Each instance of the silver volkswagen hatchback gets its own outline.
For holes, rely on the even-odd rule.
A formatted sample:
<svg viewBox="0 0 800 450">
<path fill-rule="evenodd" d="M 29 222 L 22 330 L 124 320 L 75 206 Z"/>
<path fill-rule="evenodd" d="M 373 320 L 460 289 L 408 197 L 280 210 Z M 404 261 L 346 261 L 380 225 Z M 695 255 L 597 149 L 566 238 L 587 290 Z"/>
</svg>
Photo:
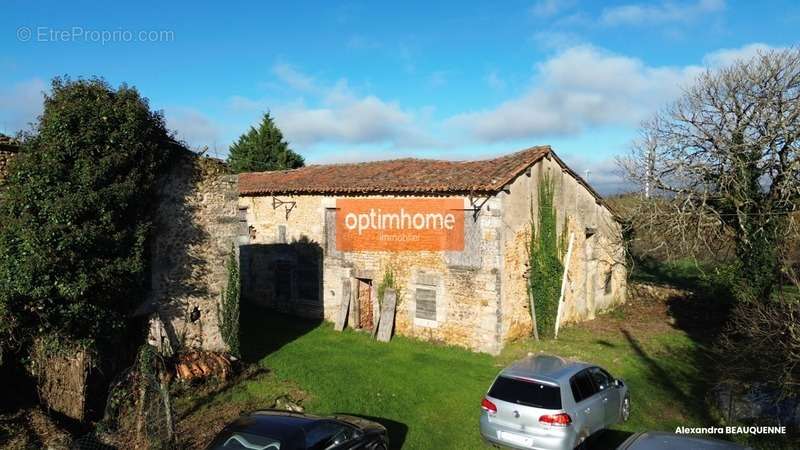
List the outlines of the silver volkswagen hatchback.
<svg viewBox="0 0 800 450">
<path fill-rule="evenodd" d="M 613 377 L 602 368 L 584 363 L 565 360 L 557 356 L 532 356 L 516 362 L 499 373 L 483 400 L 481 406 L 480 431 L 483 438 L 492 444 L 516 449 L 571 450 L 585 442 L 588 437 L 600 430 L 628 419 L 631 407 L 628 389 L 622 381 Z"/>
</svg>

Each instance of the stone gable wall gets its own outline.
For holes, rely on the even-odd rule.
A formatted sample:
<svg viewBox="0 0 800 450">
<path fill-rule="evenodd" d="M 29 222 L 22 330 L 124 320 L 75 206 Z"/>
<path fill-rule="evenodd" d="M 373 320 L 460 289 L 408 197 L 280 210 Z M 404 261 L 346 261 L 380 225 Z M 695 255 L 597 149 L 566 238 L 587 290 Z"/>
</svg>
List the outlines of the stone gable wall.
<svg viewBox="0 0 800 450">
<path fill-rule="evenodd" d="M 216 351 L 226 350 L 219 328 L 218 311 L 222 294 L 227 284 L 227 263 L 239 231 L 237 212 L 238 189 L 236 176 L 228 174 L 226 166 L 220 161 L 187 153 L 178 157 L 160 183 L 151 251 L 151 289 L 147 306 L 153 313 L 149 341 L 168 351 L 183 348 L 198 348 Z"/>
<path fill-rule="evenodd" d="M 593 195 L 555 161 L 544 159 L 532 167 L 529 175 L 524 174 L 516 179 L 510 187 L 510 193 L 499 193 L 503 206 L 503 252 L 504 266 L 502 283 L 503 339 L 510 340 L 531 335 L 532 331 L 526 280 L 524 275 L 527 269 L 527 250 L 532 211 L 538 211 L 538 185 L 548 172 L 554 183 L 554 203 L 556 208 L 559 237 L 564 226 L 568 228 L 567 241 L 570 233 L 574 234 L 573 250 L 568 272 L 568 281 L 562 313 L 561 324 L 594 319 L 596 314 L 624 302 L 626 298 L 627 272 L 624 258 L 621 226 L 606 207 L 599 203 Z M 608 293 L 605 286 L 606 276 L 610 276 Z M 594 236 L 587 236 L 587 229 L 595 230 Z"/>
</svg>

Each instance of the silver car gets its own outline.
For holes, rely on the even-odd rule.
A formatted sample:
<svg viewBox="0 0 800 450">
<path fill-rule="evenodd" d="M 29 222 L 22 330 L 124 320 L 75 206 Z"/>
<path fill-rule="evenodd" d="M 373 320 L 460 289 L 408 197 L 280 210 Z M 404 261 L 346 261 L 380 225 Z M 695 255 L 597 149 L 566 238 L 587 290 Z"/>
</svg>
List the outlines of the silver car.
<svg viewBox="0 0 800 450">
<path fill-rule="evenodd" d="M 628 390 L 622 380 L 616 379 L 602 368 L 585 363 L 569 361 L 555 356 L 536 356 L 523 359 L 502 370 L 496 378 L 481 404 L 480 430 L 483 438 L 491 444 L 517 449 L 570 450 L 584 443 L 589 436 L 611 425 L 625 421 L 629 418 L 631 405 Z"/>
<path fill-rule="evenodd" d="M 743 446 L 730 442 L 708 439 L 693 436 L 679 435 L 663 432 L 640 432 L 631 436 L 616 449 L 619 450 L 670 450 L 674 449 L 689 450 L 752 450 L 751 448 Z"/>
</svg>

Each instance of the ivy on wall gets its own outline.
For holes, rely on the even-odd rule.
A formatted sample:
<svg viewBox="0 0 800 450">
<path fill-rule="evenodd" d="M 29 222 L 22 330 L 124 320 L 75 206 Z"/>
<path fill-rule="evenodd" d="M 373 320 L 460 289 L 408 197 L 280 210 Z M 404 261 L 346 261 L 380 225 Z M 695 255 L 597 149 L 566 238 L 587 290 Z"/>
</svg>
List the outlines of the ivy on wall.
<svg viewBox="0 0 800 450">
<path fill-rule="evenodd" d="M 239 326 L 240 310 L 240 295 L 241 291 L 240 280 L 240 276 L 236 250 L 233 246 L 227 263 L 228 281 L 227 286 L 224 292 L 221 307 L 219 312 L 220 330 L 222 338 L 225 343 L 228 347 L 231 354 L 235 356 L 240 356 Z"/>
<path fill-rule="evenodd" d="M 534 333 L 540 338 L 552 338 L 554 333 L 557 310 L 564 267 L 562 263 L 566 230 L 566 222 L 560 236 L 557 230 L 557 217 L 554 201 L 554 183 L 550 174 L 546 174 L 538 185 L 538 211 L 534 211 L 533 204 L 531 209 L 530 238 L 528 248 L 529 259 L 528 270 L 528 295 L 532 306 L 530 310 L 534 327 Z"/>
<path fill-rule="evenodd" d="M 396 276 L 392 267 L 388 267 L 384 273 L 383 279 L 378 286 L 377 291 L 377 296 L 379 308 L 381 311 L 382 309 L 384 294 L 387 288 L 395 290 L 396 294 L 396 301 L 398 301 L 400 295 L 399 288 L 397 284 Z"/>
</svg>

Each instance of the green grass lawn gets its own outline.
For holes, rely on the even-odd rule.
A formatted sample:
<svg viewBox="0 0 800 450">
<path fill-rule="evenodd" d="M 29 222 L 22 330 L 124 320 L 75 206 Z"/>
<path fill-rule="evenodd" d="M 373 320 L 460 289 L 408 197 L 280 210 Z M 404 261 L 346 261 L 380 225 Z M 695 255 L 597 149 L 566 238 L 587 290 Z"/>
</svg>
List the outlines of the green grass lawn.
<svg viewBox="0 0 800 450">
<path fill-rule="evenodd" d="M 678 427 L 710 426 L 719 424 L 706 405 L 713 364 L 707 349 L 725 316 L 721 300 L 712 296 L 686 296 L 667 292 L 663 296 L 636 295 L 625 305 L 586 323 L 564 327 L 557 340 L 538 342 L 529 339 L 509 344 L 501 354 L 493 356 L 397 336 L 389 343 L 378 343 L 369 334 L 356 331 L 334 332 L 332 324 L 308 321 L 243 304 L 241 319 L 243 359 L 263 368 L 217 390 L 202 392 L 189 389 L 177 402 L 179 434 L 192 437 L 184 443 L 187 448 L 199 447 L 227 422 L 242 411 L 272 407 L 281 396 L 300 402 L 310 414 L 346 413 L 370 418 L 387 426 L 393 449 L 485 449 L 478 432 L 479 404 L 493 377 L 507 364 L 528 354 L 542 352 L 599 364 L 628 384 L 631 394 L 633 408 L 630 420 L 598 435 L 592 449 L 613 449 L 633 432 L 652 430 L 674 431 Z M 771 445 L 762 440 L 746 442 L 756 448 L 793 448 L 783 440 Z M 671 279 L 685 275 L 679 271 Z"/>
<path fill-rule="evenodd" d="M 610 314 L 600 319 L 604 326 L 577 326 L 564 328 L 558 340 L 539 343 L 528 341 L 511 344 L 497 357 L 395 336 L 389 344 L 375 342 L 368 334 L 352 331 L 336 332 L 329 323 L 310 323 L 265 310 L 247 308 L 242 315 L 244 357 L 270 369 L 275 379 L 248 381 L 237 389 L 241 392 L 253 392 L 256 396 L 260 389 L 275 389 L 261 385 L 279 380 L 292 383 L 307 394 L 303 402 L 307 411 L 322 414 L 341 412 L 373 418 L 387 426 L 394 448 L 423 449 L 484 449 L 477 427 L 480 401 L 493 378 L 504 365 L 531 352 L 545 352 L 597 363 L 625 380 L 630 387 L 634 409 L 630 422 L 600 436 L 596 448 L 612 448 L 632 432 L 642 430 L 673 430 L 678 426 L 692 426 L 712 423 L 703 406 L 702 349 L 684 332 L 668 326 L 653 327 L 643 322 L 623 329 L 622 325 L 631 322 L 627 312 Z"/>
</svg>

